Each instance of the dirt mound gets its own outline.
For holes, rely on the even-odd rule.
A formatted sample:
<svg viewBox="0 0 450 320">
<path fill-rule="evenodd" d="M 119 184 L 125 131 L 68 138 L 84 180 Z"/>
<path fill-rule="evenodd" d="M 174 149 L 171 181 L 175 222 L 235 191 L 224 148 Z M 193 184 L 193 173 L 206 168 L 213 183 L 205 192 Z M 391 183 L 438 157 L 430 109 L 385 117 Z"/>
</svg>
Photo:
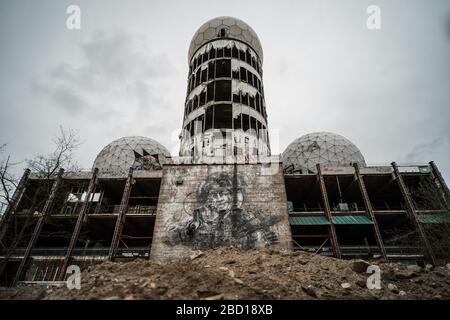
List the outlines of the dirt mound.
<svg viewBox="0 0 450 320">
<path fill-rule="evenodd" d="M 268 249 L 243 252 L 235 248 L 223 247 L 194 255 L 189 258 L 163 263 L 139 259 L 129 262 L 106 262 L 93 266 L 82 272 L 81 290 L 70 290 L 65 287 L 51 289 L 33 288 L 0 289 L 0 298 L 5 299 L 450 299 L 450 271 L 444 267 L 430 267 L 406 266 L 395 263 L 385 263 L 381 261 L 343 260 L 303 252 L 287 253 Z M 381 270 L 381 289 L 368 289 L 366 268 L 371 264 L 377 264 Z"/>
</svg>

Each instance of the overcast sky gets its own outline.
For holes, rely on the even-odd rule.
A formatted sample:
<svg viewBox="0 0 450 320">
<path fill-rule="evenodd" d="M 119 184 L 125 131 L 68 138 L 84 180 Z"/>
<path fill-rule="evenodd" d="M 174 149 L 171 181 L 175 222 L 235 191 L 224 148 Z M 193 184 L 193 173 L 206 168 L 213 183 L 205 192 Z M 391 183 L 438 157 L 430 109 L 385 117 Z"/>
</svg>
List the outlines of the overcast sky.
<svg viewBox="0 0 450 320">
<path fill-rule="evenodd" d="M 122 136 L 139 135 L 154 138 L 176 154 L 177 131 L 181 128 L 188 70 L 187 53 L 190 41 L 196 30 L 206 21 L 217 16 L 234 16 L 247 22 L 258 34 L 264 51 L 264 79 L 269 129 L 280 129 L 280 145 L 272 145 L 273 151 L 282 152 L 293 139 L 310 132 L 329 131 L 344 135 L 359 147 L 368 164 L 409 163 L 425 163 L 434 160 L 450 183 L 450 1 L 379 1 L 317 1 L 231 1 L 140 1 L 136 0 L 120 1 L 48 1 L 0 0 L 0 143 L 8 142 L 7 151 L 16 162 L 53 149 L 51 138 L 57 133 L 59 125 L 78 130 L 83 143 L 77 153 L 77 159 L 83 168 L 90 168 L 98 152 L 109 142 Z M 81 30 L 66 29 L 66 9 L 72 3 L 81 7 Z M 366 9 L 371 3 L 381 7 L 381 30 L 368 30 Z"/>
</svg>

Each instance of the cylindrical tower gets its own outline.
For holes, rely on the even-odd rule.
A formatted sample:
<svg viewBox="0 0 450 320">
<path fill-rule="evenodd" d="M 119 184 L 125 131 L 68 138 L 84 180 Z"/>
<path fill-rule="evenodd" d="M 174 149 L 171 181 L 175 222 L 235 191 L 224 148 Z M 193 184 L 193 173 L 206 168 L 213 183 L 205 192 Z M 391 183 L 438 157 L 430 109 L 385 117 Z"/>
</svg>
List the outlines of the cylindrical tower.
<svg viewBox="0 0 450 320">
<path fill-rule="evenodd" d="M 238 19 L 230 17 L 219 17 L 211 20 L 202 25 L 195 34 L 191 42 L 188 55 L 189 71 L 183 126 L 183 132 L 181 136 L 180 156 L 188 158 L 194 163 L 204 163 L 210 161 L 217 163 L 224 161 L 243 162 L 257 161 L 263 157 L 270 155 L 270 149 L 267 131 L 267 117 L 262 78 L 262 66 L 263 54 L 260 42 L 255 32 L 244 22 Z"/>
</svg>

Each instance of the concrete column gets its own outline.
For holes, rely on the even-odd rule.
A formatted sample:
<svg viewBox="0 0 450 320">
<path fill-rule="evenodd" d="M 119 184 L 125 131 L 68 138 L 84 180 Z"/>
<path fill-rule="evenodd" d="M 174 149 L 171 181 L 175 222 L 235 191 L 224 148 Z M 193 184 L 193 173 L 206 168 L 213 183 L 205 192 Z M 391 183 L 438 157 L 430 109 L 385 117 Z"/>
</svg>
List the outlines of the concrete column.
<svg viewBox="0 0 450 320">
<path fill-rule="evenodd" d="M 116 254 L 116 253 L 122 233 L 123 226 L 125 222 L 126 216 L 126 212 L 128 208 L 129 197 L 130 197 L 133 179 L 133 170 L 134 169 L 130 168 L 128 176 L 126 182 L 117 219 L 109 253 L 108 258 L 110 260 L 112 260 Z"/>
<path fill-rule="evenodd" d="M 363 199 L 367 212 L 369 216 L 373 222 L 373 229 L 377 243 L 384 260 L 387 260 L 387 255 L 378 225 L 373 209 L 372 205 L 370 201 L 363 177 L 361 176 L 359 167 L 358 163 L 354 163 L 355 173 L 358 183 Z"/>
<path fill-rule="evenodd" d="M 321 167 L 320 164 L 316 164 L 317 170 L 317 175 L 320 187 L 322 197 L 324 206 L 324 210 L 329 222 L 329 232 L 334 253 L 334 254 L 336 258 L 341 258 L 341 254 L 339 244 L 338 242 L 334 224 L 332 220 L 332 217 L 328 199 L 326 188 L 323 176 L 321 171 Z"/>
</svg>

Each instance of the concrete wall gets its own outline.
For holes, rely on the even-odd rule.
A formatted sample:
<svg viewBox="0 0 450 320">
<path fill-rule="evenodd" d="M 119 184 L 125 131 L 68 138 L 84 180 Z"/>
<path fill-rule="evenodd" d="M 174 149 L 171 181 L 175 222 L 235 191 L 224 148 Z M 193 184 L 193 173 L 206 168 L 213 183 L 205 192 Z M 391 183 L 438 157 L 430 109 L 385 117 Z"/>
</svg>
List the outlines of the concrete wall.
<svg viewBox="0 0 450 320">
<path fill-rule="evenodd" d="M 266 174 L 266 169 L 260 164 L 236 165 L 236 178 L 234 179 L 234 165 L 204 165 L 170 165 L 164 167 L 152 244 L 151 259 L 158 260 L 167 260 L 188 256 L 198 250 L 205 250 L 220 246 L 232 245 L 245 250 L 270 246 L 290 251 L 292 247 L 290 226 L 288 221 L 287 202 L 284 181 L 280 164 L 276 164 L 278 169 L 276 173 Z"/>
</svg>

